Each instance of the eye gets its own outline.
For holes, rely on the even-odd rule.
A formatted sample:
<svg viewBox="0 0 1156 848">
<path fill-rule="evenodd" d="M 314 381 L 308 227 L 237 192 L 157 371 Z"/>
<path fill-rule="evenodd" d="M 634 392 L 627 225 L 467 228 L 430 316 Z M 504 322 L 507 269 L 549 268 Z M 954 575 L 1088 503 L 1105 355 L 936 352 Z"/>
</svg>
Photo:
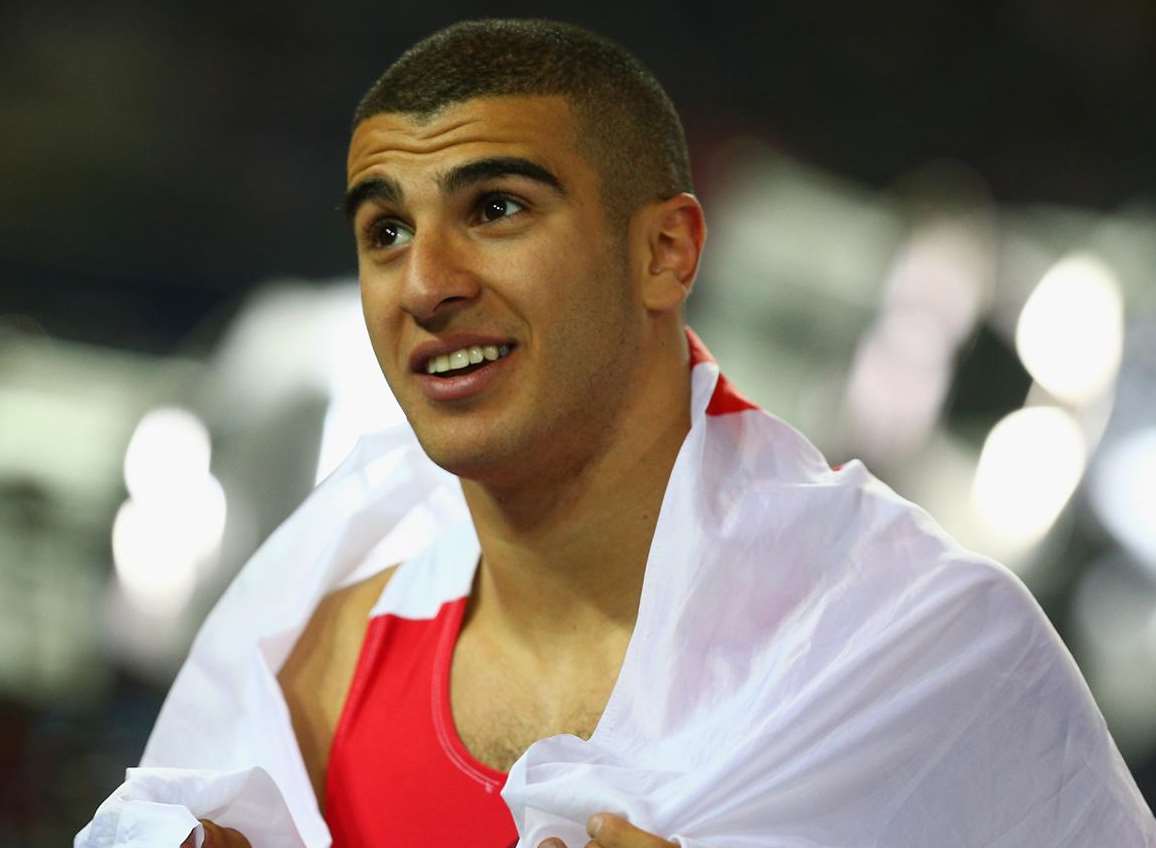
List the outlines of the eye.
<svg viewBox="0 0 1156 848">
<path fill-rule="evenodd" d="M 413 237 L 412 231 L 393 218 L 377 218 L 370 222 L 365 231 L 365 241 L 369 249 L 378 250 L 390 248 L 408 243 Z"/>
<path fill-rule="evenodd" d="M 513 198 L 503 194 L 487 194 L 480 200 L 478 208 L 481 220 L 486 223 L 492 222 L 503 218 L 510 217 L 524 210 L 525 206 Z"/>
</svg>

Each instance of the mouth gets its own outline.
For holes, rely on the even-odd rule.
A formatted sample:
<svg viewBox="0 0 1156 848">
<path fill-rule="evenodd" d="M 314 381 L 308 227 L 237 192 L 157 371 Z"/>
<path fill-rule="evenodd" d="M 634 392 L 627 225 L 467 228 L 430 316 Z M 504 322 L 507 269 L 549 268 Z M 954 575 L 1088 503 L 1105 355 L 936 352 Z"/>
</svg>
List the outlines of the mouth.
<svg viewBox="0 0 1156 848">
<path fill-rule="evenodd" d="M 502 377 L 510 368 L 510 362 L 518 348 L 514 342 L 490 338 L 467 338 L 452 342 L 453 348 L 443 342 L 415 352 L 411 365 L 421 390 L 430 401 L 439 403 L 452 402 L 456 403 L 471 402 L 486 395 L 503 381 Z"/>
<path fill-rule="evenodd" d="M 450 379 L 473 373 L 508 357 L 515 347 L 512 343 L 506 343 L 499 345 L 488 344 L 468 346 L 446 353 L 429 356 L 419 368 L 419 372 L 439 379 Z"/>
</svg>

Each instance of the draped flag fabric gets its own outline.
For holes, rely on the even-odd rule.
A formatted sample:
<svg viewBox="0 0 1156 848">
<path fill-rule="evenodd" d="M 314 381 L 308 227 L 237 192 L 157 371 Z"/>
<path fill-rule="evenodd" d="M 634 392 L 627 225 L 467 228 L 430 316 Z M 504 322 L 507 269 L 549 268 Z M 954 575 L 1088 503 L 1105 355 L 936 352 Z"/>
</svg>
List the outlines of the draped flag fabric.
<svg viewBox="0 0 1156 848">
<path fill-rule="evenodd" d="M 557 835 L 573 848 L 587 844 L 583 822 L 596 810 L 625 814 L 634 824 L 690 848 L 1006 848 L 1140 848 L 1156 846 L 1156 827 L 1072 659 L 1027 589 L 1002 566 L 959 547 L 924 512 L 895 494 L 854 461 L 834 471 L 801 435 L 736 394 L 691 333 L 692 425 L 671 474 L 648 559 L 636 627 L 607 707 L 589 741 L 566 735 L 539 740 L 514 764 L 503 791 L 525 848 Z M 206 621 L 163 707 L 142 761 L 75 839 L 75 848 L 179 845 L 201 817 L 240 830 L 256 848 L 327 848 L 329 841 L 275 677 L 321 596 L 425 550 L 445 528 L 469 520 L 457 481 L 425 457 L 410 430 L 401 428 L 364 438 L 349 458 L 254 555 Z"/>
</svg>

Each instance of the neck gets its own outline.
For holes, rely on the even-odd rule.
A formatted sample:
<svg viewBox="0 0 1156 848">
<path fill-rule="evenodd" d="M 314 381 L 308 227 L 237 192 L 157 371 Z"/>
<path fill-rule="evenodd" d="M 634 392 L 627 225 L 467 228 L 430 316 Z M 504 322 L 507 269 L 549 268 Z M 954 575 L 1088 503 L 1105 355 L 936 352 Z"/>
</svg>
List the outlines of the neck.
<svg viewBox="0 0 1156 848">
<path fill-rule="evenodd" d="M 531 655 L 556 658 L 569 647 L 581 649 L 592 633 L 605 634 L 609 640 L 629 638 L 636 619 L 647 558 L 670 473 L 690 425 L 690 379 L 684 340 L 675 351 L 667 351 L 662 366 L 639 370 L 644 376 L 611 430 L 612 438 L 599 450 L 577 462 L 560 465 L 564 472 L 540 476 L 516 486 L 493 486 L 480 481 L 462 480 L 462 487 L 484 553 L 467 623 L 525 649 Z"/>
</svg>

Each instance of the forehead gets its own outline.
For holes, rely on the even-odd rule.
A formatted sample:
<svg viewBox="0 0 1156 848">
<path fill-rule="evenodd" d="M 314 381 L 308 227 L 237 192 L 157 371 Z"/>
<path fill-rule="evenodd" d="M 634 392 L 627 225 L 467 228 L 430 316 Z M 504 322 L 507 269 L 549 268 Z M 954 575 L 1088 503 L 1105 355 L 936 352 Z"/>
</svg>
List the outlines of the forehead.
<svg viewBox="0 0 1156 848">
<path fill-rule="evenodd" d="M 576 121 L 568 101 L 561 96 L 507 96 L 474 99 L 447 108 L 428 120 L 420 121 L 407 114 L 386 113 L 373 116 L 358 124 L 351 139 L 347 161 L 347 184 L 351 185 L 378 172 L 387 172 L 400 177 L 420 178 L 426 172 L 433 173 L 462 160 L 490 156 L 521 156 L 538 162 L 556 172 L 571 173 L 580 167 L 578 151 Z"/>
</svg>

